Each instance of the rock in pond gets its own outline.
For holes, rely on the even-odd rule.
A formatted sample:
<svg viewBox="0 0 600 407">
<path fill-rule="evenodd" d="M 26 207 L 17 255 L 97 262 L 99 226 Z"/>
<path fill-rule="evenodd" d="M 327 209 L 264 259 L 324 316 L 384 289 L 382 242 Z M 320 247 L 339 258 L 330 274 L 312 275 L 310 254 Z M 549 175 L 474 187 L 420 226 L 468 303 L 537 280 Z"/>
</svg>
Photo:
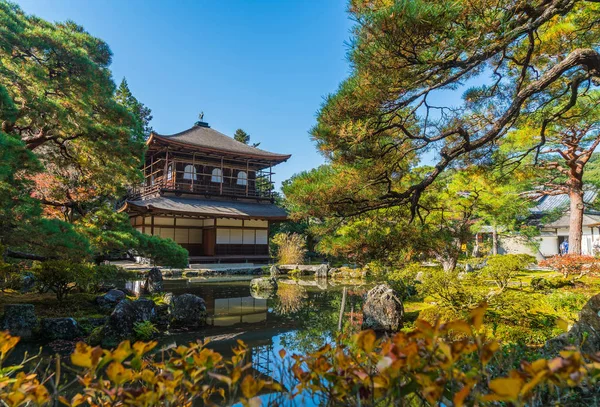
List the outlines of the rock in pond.
<svg viewBox="0 0 600 407">
<path fill-rule="evenodd" d="M 329 271 L 329 267 L 327 264 L 323 264 L 319 266 L 318 266 L 315 271 L 315 277 L 318 278 L 327 278 L 328 276 Z"/>
<path fill-rule="evenodd" d="M 101 308 L 106 309 L 111 309 L 117 305 L 118 303 L 126 298 L 126 294 L 123 291 L 115 289 L 111 289 L 103 295 L 96 297 L 96 302 Z"/>
<path fill-rule="evenodd" d="M 145 279 L 144 288 L 146 292 L 151 293 L 155 293 L 164 291 L 163 286 L 163 276 L 161 270 L 156 267 L 152 267 L 148 272 Z"/>
<path fill-rule="evenodd" d="M 260 278 L 256 278 L 251 280 L 250 285 L 250 290 L 252 298 L 261 299 L 267 299 L 271 298 L 276 294 L 278 286 L 275 278 L 271 277 L 262 277 Z"/>
<path fill-rule="evenodd" d="M 198 328 L 205 325 L 207 315 L 205 303 L 203 299 L 195 295 L 187 293 L 178 296 L 173 299 L 171 311 L 171 327 L 178 328 Z"/>
<path fill-rule="evenodd" d="M 386 284 L 381 284 L 368 291 L 363 309 L 363 320 L 362 329 L 371 329 L 377 331 L 393 332 L 401 329 L 403 325 L 404 311 L 403 305 L 399 295 L 390 287 Z"/>
<path fill-rule="evenodd" d="M 269 270 L 270 272 L 271 277 L 275 277 L 281 274 L 280 270 L 279 269 L 276 265 L 272 265 Z"/>
<path fill-rule="evenodd" d="M 146 321 L 154 322 L 157 316 L 156 307 L 153 300 L 142 298 L 134 301 L 125 299 L 118 303 L 109 318 L 106 324 L 102 329 L 102 334 L 97 336 L 101 339 L 101 343 L 105 346 L 114 346 L 123 340 L 128 339 L 133 337 L 135 324 Z"/>
<path fill-rule="evenodd" d="M 41 320 L 41 335 L 46 339 L 50 341 L 59 340 L 73 340 L 83 336 L 83 332 L 76 320 L 72 318 L 45 318 Z"/>
<path fill-rule="evenodd" d="M 10 335 L 18 336 L 25 340 L 31 339 L 34 334 L 34 330 L 37 328 L 38 322 L 35 311 L 34 305 L 30 304 L 6 304 L 4 307 L 4 314 L 0 328 L 3 330 L 7 330 L 12 334 Z"/>
</svg>

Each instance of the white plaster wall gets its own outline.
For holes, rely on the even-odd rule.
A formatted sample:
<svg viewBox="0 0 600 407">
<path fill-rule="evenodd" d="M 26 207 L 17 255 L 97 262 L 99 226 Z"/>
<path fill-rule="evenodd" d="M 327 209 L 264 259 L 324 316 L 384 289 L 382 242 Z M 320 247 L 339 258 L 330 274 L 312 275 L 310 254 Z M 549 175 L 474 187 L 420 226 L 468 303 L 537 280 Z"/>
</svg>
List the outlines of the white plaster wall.
<svg viewBox="0 0 600 407">
<path fill-rule="evenodd" d="M 538 251 L 533 249 L 527 245 L 527 240 L 522 237 L 518 236 L 502 236 L 499 240 L 499 254 L 527 254 L 531 255 L 535 257 L 539 260 L 543 259 L 542 254 Z"/>
</svg>

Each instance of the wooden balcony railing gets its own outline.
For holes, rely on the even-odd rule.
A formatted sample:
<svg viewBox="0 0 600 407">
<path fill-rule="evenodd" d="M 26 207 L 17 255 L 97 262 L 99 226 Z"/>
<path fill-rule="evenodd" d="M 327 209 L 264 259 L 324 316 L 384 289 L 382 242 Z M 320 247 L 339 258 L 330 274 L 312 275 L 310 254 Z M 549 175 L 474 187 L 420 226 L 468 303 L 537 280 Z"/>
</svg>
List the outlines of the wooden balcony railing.
<svg viewBox="0 0 600 407">
<path fill-rule="evenodd" d="M 263 181 L 247 180 L 247 185 L 229 185 L 225 183 L 205 182 L 191 182 L 186 180 L 177 182 L 173 180 L 165 180 L 162 176 L 153 181 L 150 185 L 142 185 L 134 186 L 130 191 L 128 195 L 128 199 L 135 199 L 146 198 L 159 195 L 164 192 L 218 196 L 239 197 L 243 197 L 261 199 L 272 199 L 272 188 L 268 188 L 269 185 Z"/>
</svg>

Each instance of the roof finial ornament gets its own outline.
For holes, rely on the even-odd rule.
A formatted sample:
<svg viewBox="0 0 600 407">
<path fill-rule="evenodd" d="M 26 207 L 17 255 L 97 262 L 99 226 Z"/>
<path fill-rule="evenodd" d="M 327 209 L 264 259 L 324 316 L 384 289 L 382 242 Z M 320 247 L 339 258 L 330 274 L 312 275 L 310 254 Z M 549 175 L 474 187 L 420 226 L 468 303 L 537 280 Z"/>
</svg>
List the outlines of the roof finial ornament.
<svg viewBox="0 0 600 407">
<path fill-rule="evenodd" d="M 202 110 L 198 116 L 199 120 L 195 122 L 194 126 L 199 127 L 209 127 L 208 124 L 209 123 L 204 122 L 204 113 Z"/>
</svg>

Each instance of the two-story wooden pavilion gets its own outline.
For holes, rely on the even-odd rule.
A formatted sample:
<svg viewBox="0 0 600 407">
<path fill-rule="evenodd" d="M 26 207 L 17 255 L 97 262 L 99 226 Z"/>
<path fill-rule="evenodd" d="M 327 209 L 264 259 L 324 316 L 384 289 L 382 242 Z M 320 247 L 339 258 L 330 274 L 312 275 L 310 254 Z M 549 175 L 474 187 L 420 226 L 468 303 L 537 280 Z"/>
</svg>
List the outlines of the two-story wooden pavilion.
<svg viewBox="0 0 600 407">
<path fill-rule="evenodd" d="M 133 224 L 140 232 L 170 238 L 188 250 L 191 262 L 219 262 L 262 261 L 268 259 L 268 234 L 270 222 L 286 220 L 286 211 L 273 204 L 272 167 L 289 159 L 290 155 L 271 153 L 242 143 L 213 129 L 206 122 L 197 122 L 195 126 L 180 133 L 169 135 L 151 134 L 147 142 L 144 170 L 144 183 L 134 188 L 121 211 L 127 211 Z"/>
</svg>

